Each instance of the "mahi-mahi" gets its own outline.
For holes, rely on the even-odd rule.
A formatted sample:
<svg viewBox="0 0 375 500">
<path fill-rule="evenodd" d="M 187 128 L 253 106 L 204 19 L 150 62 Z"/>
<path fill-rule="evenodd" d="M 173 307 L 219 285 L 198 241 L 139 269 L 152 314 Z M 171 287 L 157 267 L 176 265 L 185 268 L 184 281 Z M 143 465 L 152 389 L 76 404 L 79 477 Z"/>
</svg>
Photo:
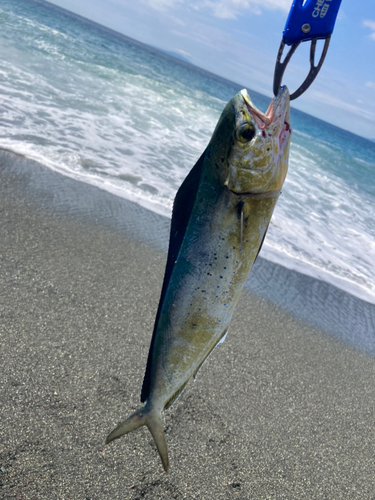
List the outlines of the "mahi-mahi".
<svg viewBox="0 0 375 500">
<path fill-rule="evenodd" d="M 208 146 L 179 189 L 174 201 L 169 248 L 165 274 L 151 342 L 141 396 L 144 405 L 108 435 L 107 443 L 144 425 L 148 427 L 155 441 L 165 470 L 168 470 L 168 451 L 163 428 L 162 411 L 170 406 L 183 390 L 190 379 L 195 376 L 210 353 L 225 336 L 243 286 L 262 246 L 274 209 L 287 173 L 291 130 L 289 111 L 290 103 L 288 89 L 284 86 L 277 97 L 273 99 L 266 113 L 259 111 L 252 102 L 246 90 L 242 90 L 231 99 L 222 113 Z"/>
</svg>

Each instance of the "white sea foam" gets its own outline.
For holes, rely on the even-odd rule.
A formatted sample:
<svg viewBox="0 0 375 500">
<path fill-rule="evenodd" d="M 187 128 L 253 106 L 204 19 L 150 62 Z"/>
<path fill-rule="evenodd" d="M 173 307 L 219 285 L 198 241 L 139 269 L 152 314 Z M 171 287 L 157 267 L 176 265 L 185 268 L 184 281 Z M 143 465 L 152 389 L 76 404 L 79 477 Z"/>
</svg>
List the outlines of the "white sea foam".
<svg viewBox="0 0 375 500">
<path fill-rule="evenodd" d="M 170 216 L 174 196 L 183 179 L 205 149 L 226 101 L 235 94 L 236 86 L 220 82 L 187 66 L 178 66 L 172 61 L 90 28 L 57 16 L 39 16 L 14 0 L 4 0 L 2 15 L 0 78 L 0 146 L 31 158 L 63 174 L 94 185 L 135 202 L 160 214 Z M 332 136 L 335 132 L 301 113 L 293 118 L 294 133 L 288 177 L 272 221 L 262 253 L 265 258 L 332 283 L 368 301 L 375 303 L 375 284 L 374 159 L 370 150 L 347 137 Z M 265 107 L 269 104 L 264 100 L 256 105 Z"/>
</svg>

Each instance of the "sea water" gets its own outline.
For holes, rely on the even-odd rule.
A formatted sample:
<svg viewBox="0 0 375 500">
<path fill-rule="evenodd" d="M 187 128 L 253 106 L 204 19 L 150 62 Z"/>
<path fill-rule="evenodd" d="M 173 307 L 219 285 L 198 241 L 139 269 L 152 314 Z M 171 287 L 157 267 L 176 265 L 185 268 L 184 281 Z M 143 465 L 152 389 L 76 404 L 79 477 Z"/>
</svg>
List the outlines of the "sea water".
<svg viewBox="0 0 375 500">
<path fill-rule="evenodd" d="M 40 0 L 0 0 L 0 146 L 33 159 L 61 173 L 124 197 L 160 214 L 170 216 L 174 197 L 179 185 L 205 149 L 224 106 L 244 86 L 228 81 Z M 261 253 L 267 259 L 331 283 L 369 302 L 375 303 L 375 143 L 292 109 L 293 134 L 288 175 Z M 248 90 L 256 106 L 265 111 L 271 99 L 252 91 L 248 81 Z"/>
</svg>

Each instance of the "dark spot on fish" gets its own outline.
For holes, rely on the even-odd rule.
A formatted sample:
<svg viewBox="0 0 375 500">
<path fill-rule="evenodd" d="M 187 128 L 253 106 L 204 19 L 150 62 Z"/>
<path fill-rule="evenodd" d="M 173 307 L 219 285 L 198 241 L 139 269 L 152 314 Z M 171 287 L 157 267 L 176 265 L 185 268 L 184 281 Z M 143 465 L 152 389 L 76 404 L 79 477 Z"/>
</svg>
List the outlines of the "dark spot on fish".
<svg viewBox="0 0 375 500">
<path fill-rule="evenodd" d="M 220 276 L 220 279 L 224 278 L 222 277 L 224 276 Z"/>
<path fill-rule="evenodd" d="M 220 288 L 220 286 L 217 286 L 217 288 Z"/>
<path fill-rule="evenodd" d="M 229 259 L 229 256 L 224 257 L 227 259 Z"/>
<path fill-rule="evenodd" d="M 216 295 L 215 298 L 218 298 L 218 295 Z"/>
<path fill-rule="evenodd" d="M 264 130 L 262 131 L 262 135 L 265 139 L 266 135 L 266 134 Z"/>
<path fill-rule="evenodd" d="M 236 261 L 236 265 L 238 262 L 239 261 Z"/>
<path fill-rule="evenodd" d="M 285 121 L 284 122 L 285 126 L 286 125 L 285 129 L 287 130 L 285 131 L 289 131 L 290 129 L 289 123 Z"/>
<path fill-rule="evenodd" d="M 214 302 L 212 302 L 212 305 L 214 305 Z"/>
<path fill-rule="evenodd" d="M 202 290 L 202 293 L 206 293 L 206 291 L 204 290 Z"/>
<path fill-rule="evenodd" d="M 228 304 L 225 303 L 222 305 L 226 306 Z"/>
<path fill-rule="evenodd" d="M 202 309 L 199 309 L 199 311 L 202 311 Z"/>
<path fill-rule="evenodd" d="M 219 169 L 220 168 L 218 164 L 216 162 L 215 165 L 216 169 Z"/>
<path fill-rule="evenodd" d="M 267 151 L 270 151 L 270 148 L 267 148 Z"/>
<path fill-rule="evenodd" d="M 219 323 L 221 323 L 221 320 L 218 320 Z"/>
<path fill-rule="evenodd" d="M 225 161 L 223 157 L 221 157 L 221 163 L 225 163 L 223 162 Z"/>
<path fill-rule="evenodd" d="M 225 241 L 225 238 L 222 238 L 222 241 Z"/>
<path fill-rule="evenodd" d="M 224 269 L 227 269 L 227 267 L 224 267 Z"/>
</svg>

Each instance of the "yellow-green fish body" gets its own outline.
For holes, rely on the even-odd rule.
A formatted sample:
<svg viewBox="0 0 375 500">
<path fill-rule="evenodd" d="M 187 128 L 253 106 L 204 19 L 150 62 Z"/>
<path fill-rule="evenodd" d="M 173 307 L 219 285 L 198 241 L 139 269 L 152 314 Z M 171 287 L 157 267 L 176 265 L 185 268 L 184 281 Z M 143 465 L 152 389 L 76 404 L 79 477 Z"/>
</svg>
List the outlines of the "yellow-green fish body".
<svg viewBox="0 0 375 500">
<path fill-rule="evenodd" d="M 145 405 L 114 430 L 107 438 L 108 442 L 143 425 L 147 425 L 155 439 L 165 471 L 168 467 L 167 448 L 163 430 L 161 412 L 170 405 L 181 392 L 189 380 L 194 377 L 209 354 L 226 333 L 243 286 L 262 245 L 276 203 L 287 172 L 291 129 L 289 115 L 289 93 L 285 86 L 264 114 L 255 108 L 245 89 L 237 94 L 225 107 L 208 146 L 181 186 L 175 198 L 172 220 L 169 251 L 164 281 L 151 344 L 141 397 Z"/>
</svg>

